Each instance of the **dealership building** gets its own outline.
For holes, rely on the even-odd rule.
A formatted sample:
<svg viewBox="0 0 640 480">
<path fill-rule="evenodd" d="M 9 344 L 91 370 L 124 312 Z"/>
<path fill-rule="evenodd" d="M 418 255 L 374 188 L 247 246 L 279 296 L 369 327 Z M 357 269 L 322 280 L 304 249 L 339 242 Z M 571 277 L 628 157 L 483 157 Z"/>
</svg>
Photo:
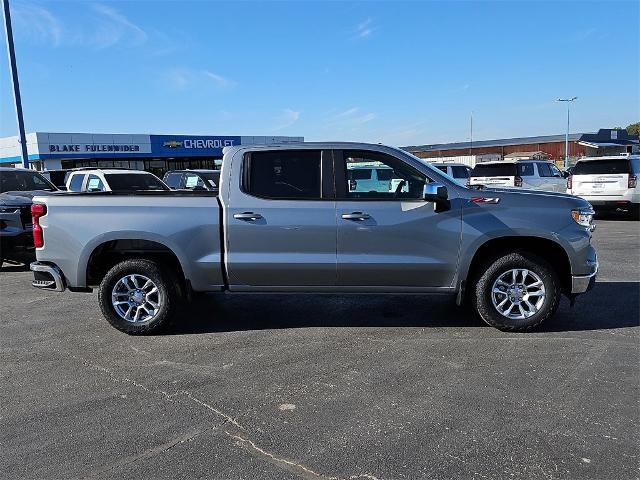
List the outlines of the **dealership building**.
<svg viewBox="0 0 640 480">
<path fill-rule="evenodd" d="M 525 137 L 442 144 L 436 144 L 401 147 L 419 157 L 436 160 L 440 158 L 455 161 L 456 157 L 484 158 L 488 160 L 503 159 L 538 159 L 545 158 L 556 161 L 564 160 L 565 150 L 565 135 L 551 135 L 545 136 Z M 575 133 L 569 135 L 569 159 L 571 163 L 581 157 L 588 156 L 595 156 L 614 155 L 639 152 L 639 137 L 630 135 L 624 129 L 601 129 L 595 133 Z"/>
<path fill-rule="evenodd" d="M 30 166 L 37 170 L 52 170 L 84 167 L 105 168 L 121 168 L 142 169 L 162 176 L 167 170 L 186 169 L 212 169 L 219 165 L 223 148 L 231 146 L 273 144 L 296 142 L 303 142 L 305 137 L 271 136 L 224 136 L 188 135 L 119 134 L 61 133 L 35 132 L 26 135 L 27 149 Z M 19 137 L 0 138 L 0 166 L 21 166 Z"/>
</svg>

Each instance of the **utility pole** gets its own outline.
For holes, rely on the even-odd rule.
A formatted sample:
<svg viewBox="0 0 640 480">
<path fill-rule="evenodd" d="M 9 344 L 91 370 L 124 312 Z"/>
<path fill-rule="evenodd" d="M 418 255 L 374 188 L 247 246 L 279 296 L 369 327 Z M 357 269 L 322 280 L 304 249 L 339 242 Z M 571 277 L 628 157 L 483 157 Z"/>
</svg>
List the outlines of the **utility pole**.
<svg viewBox="0 0 640 480">
<path fill-rule="evenodd" d="M 565 171 L 568 167 L 569 151 L 569 141 L 570 119 L 570 104 L 579 97 L 575 97 L 564 99 L 557 99 L 558 102 L 567 102 L 567 128 L 565 138 L 565 150 L 564 167 Z"/>
<path fill-rule="evenodd" d="M 26 140 L 23 117 L 20 92 L 15 54 L 9 4 L 9 0 L 2 0 L 5 26 L 6 39 L 10 70 L 12 79 L 14 99 L 17 120 L 19 133 L 19 142 L 21 149 L 21 155 L 23 168 L 29 168 L 29 164 Z"/>
<path fill-rule="evenodd" d="M 472 155 L 473 141 L 473 111 L 471 111 L 470 118 L 470 144 L 469 153 L 470 157 Z"/>
</svg>

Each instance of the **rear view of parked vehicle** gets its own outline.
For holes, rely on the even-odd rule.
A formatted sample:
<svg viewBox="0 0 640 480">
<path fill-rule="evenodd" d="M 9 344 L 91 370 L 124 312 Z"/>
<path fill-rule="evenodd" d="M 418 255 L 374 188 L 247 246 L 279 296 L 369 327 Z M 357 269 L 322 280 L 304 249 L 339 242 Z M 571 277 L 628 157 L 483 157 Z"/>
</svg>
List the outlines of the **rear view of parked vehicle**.
<svg viewBox="0 0 640 480">
<path fill-rule="evenodd" d="M 164 176 L 163 181 L 173 190 L 195 190 L 212 191 L 216 192 L 219 190 L 220 170 L 176 170 L 167 172 Z"/>
<path fill-rule="evenodd" d="M 148 191 L 170 191 L 169 187 L 156 176 L 148 172 L 133 170 L 128 170 L 106 169 L 104 170 L 80 170 L 72 172 L 68 177 L 66 186 L 68 191 L 73 192 L 95 192 L 110 191 L 125 192 Z"/>
<path fill-rule="evenodd" d="M 482 185 L 490 187 L 517 188 L 558 192 L 565 192 L 565 182 L 562 172 L 550 161 L 538 161 L 520 160 L 518 161 L 497 161 L 476 164 L 470 175 L 469 182 L 470 186 Z"/>
<path fill-rule="evenodd" d="M 593 157 L 580 159 L 573 169 L 572 174 L 567 180 L 567 193 L 579 196 L 589 201 L 595 209 L 614 211 L 624 211 L 638 218 L 640 214 L 640 190 L 638 186 L 638 177 L 640 173 L 640 156 L 609 156 L 607 157 Z"/>
<path fill-rule="evenodd" d="M 34 195 L 57 190 L 55 186 L 37 172 L 20 168 L 0 168 L 0 266 L 4 259 L 23 261 L 28 261 L 34 259 L 34 252 L 31 211 L 32 199 Z"/>
</svg>

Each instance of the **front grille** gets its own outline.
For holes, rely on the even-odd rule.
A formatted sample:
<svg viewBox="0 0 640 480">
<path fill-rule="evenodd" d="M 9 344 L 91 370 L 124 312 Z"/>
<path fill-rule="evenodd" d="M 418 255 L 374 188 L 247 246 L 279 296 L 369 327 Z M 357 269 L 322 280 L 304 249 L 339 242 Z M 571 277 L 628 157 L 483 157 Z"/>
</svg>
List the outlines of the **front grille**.
<svg viewBox="0 0 640 480">
<path fill-rule="evenodd" d="M 25 227 L 32 225 L 31 206 L 29 205 L 25 206 L 20 207 L 20 217 L 22 222 Z"/>
</svg>

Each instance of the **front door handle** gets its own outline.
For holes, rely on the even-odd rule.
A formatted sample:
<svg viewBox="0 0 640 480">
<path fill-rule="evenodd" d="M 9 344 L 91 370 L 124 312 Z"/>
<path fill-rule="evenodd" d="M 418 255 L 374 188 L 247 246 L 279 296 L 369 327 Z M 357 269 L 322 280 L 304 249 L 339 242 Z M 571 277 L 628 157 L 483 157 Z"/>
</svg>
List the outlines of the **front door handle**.
<svg viewBox="0 0 640 480">
<path fill-rule="evenodd" d="M 263 218 L 261 214 L 250 212 L 245 212 L 241 213 L 237 213 L 233 215 L 234 218 L 239 220 L 252 221 L 258 220 Z"/>
<path fill-rule="evenodd" d="M 372 217 L 368 214 L 363 212 L 354 212 L 350 213 L 346 213 L 341 215 L 342 218 L 346 220 L 352 220 L 361 221 L 366 220 L 371 218 Z"/>
</svg>

